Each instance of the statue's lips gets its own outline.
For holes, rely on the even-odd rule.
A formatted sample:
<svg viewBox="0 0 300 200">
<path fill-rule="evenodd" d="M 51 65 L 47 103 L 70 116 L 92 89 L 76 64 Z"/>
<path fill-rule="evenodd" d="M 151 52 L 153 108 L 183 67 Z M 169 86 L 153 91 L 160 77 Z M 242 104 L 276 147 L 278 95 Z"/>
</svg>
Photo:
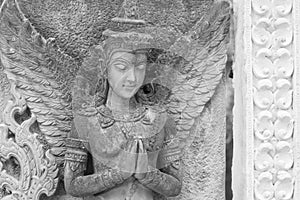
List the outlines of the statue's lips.
<svg viewBox="0 0 300 200">
<path fill-rule="evenodd" d="M 129 89 L 135 89 L 136 87 L 136 85 L 123 85 L 124 88 Z"/>
</svg>

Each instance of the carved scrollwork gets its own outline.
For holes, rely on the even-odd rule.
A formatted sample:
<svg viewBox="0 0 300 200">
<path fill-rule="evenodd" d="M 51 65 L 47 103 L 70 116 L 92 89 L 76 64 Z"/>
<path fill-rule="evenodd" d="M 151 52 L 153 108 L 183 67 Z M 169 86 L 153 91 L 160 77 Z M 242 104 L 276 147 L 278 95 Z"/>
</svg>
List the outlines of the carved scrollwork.
<svg viewBox="0 0 300 200">
<path fill-rule="evenodd" d="M 293 1 L 291 0 L 273 0 L 273 11 L 274 15 L 276 18 L 280 17 L 284 17 L 290 14 L 292 10 L 293 5 Z"/>
<path fill-rule="evenodd" d="M 283 18 L 279 18 L 273 22 L 273 25 L 275 30 L 272 34 L 274 41 L 275 44 L 279 46 L 277 47 L 286 47 L 290 45 L 293 39 L 293 34 L 292 30 L 291 25 L 288 19 Z"/>
<path fill-rule="evenodd" d="M 290 23 L 287 19 L 283 18 L 275 19 L 277 20 L 272 20 L 268 18 L 262 18 L 258 20 L 258 21 L 253 27 L 252 32 L 252 36 L 253 42 L 257 45 L 262 46 L 268 48 L 275 45 L 278 47 L 286 47 L 290 45 L 293 40 L 292 28 Z"/>
<path fill-rule="evenodd" d="M 259 171 L 266 171 L 270 169 L 272 169 L 273 165 L 273 158 L 275 154 L 275 150 L 274 146 L 270 143 L 262 143 L 257 150 L 255 157 L 255 169 Z"/>
<path fill-rule="evenodd" d="M 255 193 L 255 199 L 262 200 L 291 200 L 294 193 L 293 177 L 291 173 L 294 166 L 293 147 L 292 143 L 294 134 L 293 97 L 294 87 L 293 83 L 294 69 L 294 64 L 292 48 L 293 38 L 292 16 L 293 4 L 293 0 L 263 0 L 265 1 L 252 0 L 253 21 L 252 32 L 253 55 L 254 59 L 253 64 L 253 98 L 255 117 L 254 121 L 255 147 L 254 153 Z"/>
<path fill-rule="evenodd" d="M 279 79 L 278 81 L 277 79 L 276 85 L 277 89 L 274 94 L 274 98 L 275 104 L 279 109 L 283 109 L 285 110 L 291 107 L 292 101 L 292 94 L 291 85 L 290 81 L 286 79 Z"/>
<path fill-rule="evenodd" d="M 275 76 L 279 77 L 280 78 L 288 78 L 292 75 L 294 70 L 293 61 L 291 54 L 288 50 L 284 48 L 281 48 L 276 51 L 275 56 L 276 57 L 274 61 L 275 71 Z"/>
<path fill-rule="evenodd" d="M 261 78 L 270 78 L 273 73 L 274 70 L 272 60 L 271 62 L 270 57 L 272 57 L 272 53 L 270 49 L 266 48 L 263 48 L 258 51 L 255 58 L 253 67 L 253 71 L 256 77 Z"/>
<path fill-rule="evenodd" d="M 275 168 L 278 169 L 286 170 L 291 169 L 291 168 L 293 165 L 293 158 L 292 149 L 290 143 L 283 141 L 281 141 L 276 144 L 276 154 L 274 158 L 274 160 Z"/>
<path fill-rule="evenodd" d="M 3 121 L 0 125 L 0 188 L 5 188 L 6 191 L 10 191 L 6 194 L 2 195 L 2 199 L 16 199 L 21 200 L 38 199 L 43 194 L 50 196 L 55 192 L 58 181 L 58 169 L 54 158 L 49 151 L 44 151 L 43 146 L 37 138 L 37 133 L 32 132 L 30 128 L 36 122 L 36 118 L 33 113 L 22 121 L 21 122 L 16 120 L 16 114 L 23 114 L 27 108 L 25 100 L 21 97 L 15 89 L 15 87 L 11 87 L 10 91 L 14 99 L 8 101 L 5 107 L 4 113 L 2 115 Z M 9 160 L 14 160 L 14 168 L 6 166 Z M 13 174 L 7 170 L 11 169 L 15 170 Z"/>
<path fill-rule="evenodd" d="M 274 186 L 275 186 L 275 199 L 278 200 L 291 200 L 293 195 L 293 186 L 294 182 L 293 178 L 291 174 L 285 171 L 279 171 L 276 176 L 277 180 Z"/>
<path fill-rule="evenodd" d="M 274 1 L 268 0 L 252 0 L 252 7 L 254 12 L 259 15 L 269 17 L 272 13 L 275 18 L 284 17 L 290 14 L 292 10 L 293 2 L 292 0 L 272 0 Z"/>
<path fill-rule="evenodd" d="M 271 46 L 272 42 L 271 34 L 269 30 L 271 27 L 271 23 L 270 19 L 266 18 L 263 18 L 259 20 L 255 26 L 253 26 L 252 33 L 252 38 L 253 42 L 257 45 L 266 47 L 267 48 Z"/>
<path fill-rule="evenodd" d="M 277 138 L 280 140 L 287 140 L 291 138 L 293 133 L 293 125 L 294 121 L 290 113 L 286 111 L 278 111 L 277 114 L 277 119 L 274 124 L 275 134 L 276 138 Z"/>
<path fill-rule="evenodd" d="M 259 175 L 256 182 L 255 183 L 255 197 L 259 200 L 270 200 L 273 198 L 274 194 L 274 187 L 272 183 L 273 183 L 273 177 L 272 173 L 268 172 L 264 172 Z"/>
<path fill-rule="evenodd" d="M 259 15 L 265 15 L 265 16 L 269 14 L 270 14 L 272 6 L 271 1 L 269 0 L 253 0 L 252 3 L 252 7 L 254 12 L 255 12 Z"/>
<path fill-rule="evenodd" d="M 257 89 L 253 87 L 254 93 L 254 102 L 257 107 L 261 109 L 268 109 L 273 103 L 273 95 L 272 91 L 273 85 L 272 81 L 268 79 L 264 79 L 259 81 L 258 80 Z"/>
<path fill-rule="evenodd" d="M 258 117 L 255 120 L 255 133 L 256 137 L 263 141 L 268 140 L 272 138 L 274 134 L 274 128 L 272 120 L 273 116 L 271 112 L 267 111 L 262 111 L 264 112 L 259 113 Z"/>
</svg>

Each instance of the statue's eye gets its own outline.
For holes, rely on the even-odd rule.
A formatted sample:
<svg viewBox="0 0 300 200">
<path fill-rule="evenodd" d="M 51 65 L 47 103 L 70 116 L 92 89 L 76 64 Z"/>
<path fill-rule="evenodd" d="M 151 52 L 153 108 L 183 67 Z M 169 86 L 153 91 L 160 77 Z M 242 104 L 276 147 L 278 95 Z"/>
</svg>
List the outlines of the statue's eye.
<svg viewBox="0 0 300 200">
<path fill-rule="evenodd" d="M 117 69 L 121 70 L 125 70 L 126 68 L 127 67 L 123 64 L 116 64 L 114 65 Z"/>
<path fill-rule="evenodd" d="M 137 66 L 137 70 L 138 69 L 142 70 L 146 68 L 146 64 L 141 64 Z"/>
</svg>

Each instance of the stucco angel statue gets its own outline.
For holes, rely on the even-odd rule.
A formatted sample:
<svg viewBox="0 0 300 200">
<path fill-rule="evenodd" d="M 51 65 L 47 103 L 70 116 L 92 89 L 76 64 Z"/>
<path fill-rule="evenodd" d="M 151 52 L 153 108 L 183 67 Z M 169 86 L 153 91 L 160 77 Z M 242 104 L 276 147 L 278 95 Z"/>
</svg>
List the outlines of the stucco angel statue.
<svg viewBox="0 0 300 200">
<path fill-rule="evenodd" d="M 62 172 L 66 191 L 70 195 L 87 199 L 100 199 L 111 200 L 116 199 L 149 200 L 163 196 L 167 197 L 180 195 L 182 185 L 181 162 L 182 152 L 192 139 L 191 132 L 206 103 L 212 96 L 222 76 L 226 60 L 226 37 L 228 30 L 229 13 L 221 6 L 194 25 L 193 29 L 183 35 L 168 27 L 158 27 L 148 24 L 135 13 L 137 9 L 130 10 L 131 5 L 126 0 L 123 6 L 122 16 L 112 19 L 118 24 L 131 24 L 127 30 L 107 30 L 102 33 L 107 37 L 102 43 L 92 48 L 80 69 L 71 72 L 46 57 L 50 43 L 38 34 L 19 9 L 17 2 L 13 0 L 7 0 L 2 4 L 0 16 L 0 57 L 4 73 L 10 81 L 16 85 L 16 90 L 26 101 L 27 111 L 36 117 L 36 124 L 40 140 L 48 147 L 47 152 L 55 157 L 58 169 L 64 164 Z M 63 69 L 67 76 L 57 75 Z"/>
</svg>

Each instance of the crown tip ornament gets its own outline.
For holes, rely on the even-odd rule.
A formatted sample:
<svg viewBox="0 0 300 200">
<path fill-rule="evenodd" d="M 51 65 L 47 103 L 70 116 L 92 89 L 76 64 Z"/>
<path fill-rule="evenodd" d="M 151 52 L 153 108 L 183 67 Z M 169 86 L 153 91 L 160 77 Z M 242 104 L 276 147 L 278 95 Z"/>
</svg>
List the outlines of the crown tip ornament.
<svg viewBox="0 0 300 200">
<path fill-rule="evenodd" d="M 139 9 L 138 0 L 124 0 L 121 8 L 119 14 L 115 17 L 110 20 L 114 24 L 113 28 L 108 29 L 102 32 L 102 35 L 107 37 L 104 43 L 109 45 L 123 48 L 131 50 L 146 49 L 150 49 L 154 48 L 167 50 L 175 41 L 179 34 L 169 27 L 162 27 L 153 25 L 149 23 L 145 20 L 141 18 L 141 14 Z"/>
<path fill-rule="evenodd" d="M 136 0 L 124 0 L 121 10 L 118 17 L 113 18 L 112 21 L 114 22 L 126 24 L 141 25 L 146 25 L 146 21 L 142 19 L 140 19 L 140 15 L 138 6 L 137 5 L 138 1 Z"/>
<path fill-rule="evenodd" d="M 144 44 L 141 46 L 146 46 L 150 45 L 153 38 L 151 35 L 141 30 L 141 28 L 146 28 L 146 21 L 142 19 L 140 19 L 140 15 L 139 10 L 137 4 L 137 0 L 124 0 L 120 11 L 117 17 L 112 18 L 110 22 L 116 23 L 116 27 L 119 27 L 119 29 L 123 29 L 125 26 L 125 30 L 114 30 L 108 29 L 102 32 L 103 35 L 108 37 L 108 41 L 109 43 L 113 42 L 122 41 L 126 43 L 130 46 L 140 46 L 137 44 Z"/>
</svg>

